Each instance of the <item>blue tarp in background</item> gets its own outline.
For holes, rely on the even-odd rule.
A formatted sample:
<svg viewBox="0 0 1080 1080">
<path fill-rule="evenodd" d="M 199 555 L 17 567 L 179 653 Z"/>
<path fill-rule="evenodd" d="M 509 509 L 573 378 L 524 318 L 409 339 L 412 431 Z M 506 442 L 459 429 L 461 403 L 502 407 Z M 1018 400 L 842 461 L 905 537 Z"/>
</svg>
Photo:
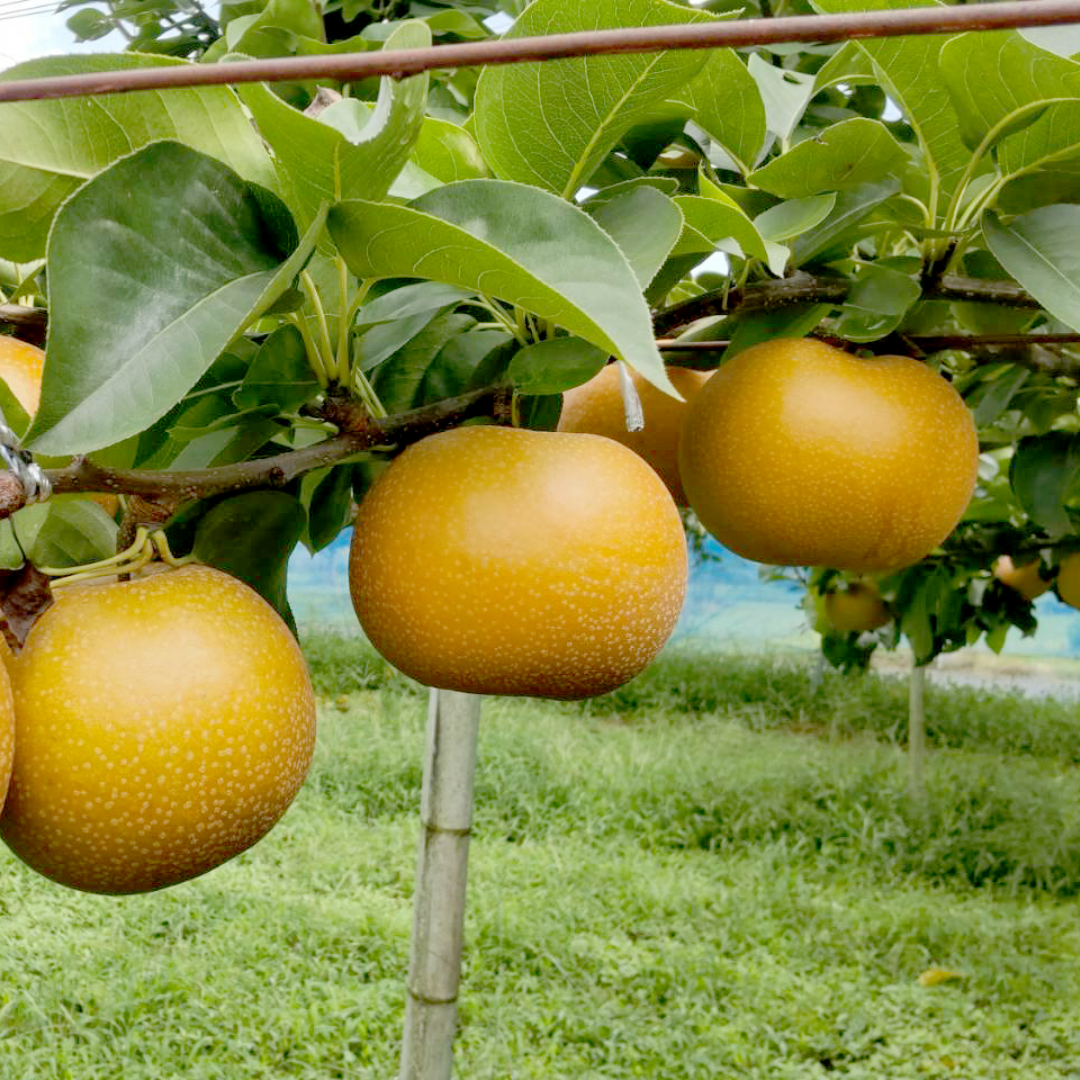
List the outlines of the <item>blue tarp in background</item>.
<svg viewBox="0 0 1080 1080">
<path fill-rule="evenodd" d="M 693 639 L 708 645 L 756 650 L 772 646 L 817 648 L 817 640 L 800 605 L 801 589 L 793 582 L 761 581 L 757 564 L 715 547 L 714 552 L 722 557 L 700 563 L 693 569 L 686 603 L 674 639 Z M 350 534 L 346 531 L 331 546 L 313 557 L 301 548 L 292 558 L 289 570 L 289 595 L 298 623 L 328 625 L 349 629 L 357 627 L 348 594 L 348 547 Z M 1080 613 L 1047 593 L 1035 603 L 1040 628 L 1033 638 L 1025 638 L 1011 630 L 1004 652 L 1008 654 L 1035 656 L 1080 656 Z"/>
</svg>

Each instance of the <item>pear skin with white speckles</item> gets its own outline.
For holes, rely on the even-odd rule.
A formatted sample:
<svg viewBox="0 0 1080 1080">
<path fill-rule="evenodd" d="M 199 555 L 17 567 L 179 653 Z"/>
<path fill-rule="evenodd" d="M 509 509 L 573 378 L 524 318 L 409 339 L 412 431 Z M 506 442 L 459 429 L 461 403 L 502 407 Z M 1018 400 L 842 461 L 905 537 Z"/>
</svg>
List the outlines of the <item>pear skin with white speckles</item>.
<svg viewBox="0 0 1080 1080">
<path fill-rule="evenodd" d="M 315 730 L 314 698 L 304 659 L 289 630 L 271 606 L 246 585 L 211 567 L 190 566 L 125 582 L 64 589 L 33 627 L 21 654 L 10 663 L 15 709 L 15 760 L 7 801 L 0 819 L 0 836 L 27 865 L 61 884 L 91 892 L 121 894 L 156 890 L 200 875 L 252 846 L 277 822 L 297 794 L 311 763 Z"/>
<path fill-rule="evenodd" d="M 376 649 L 401 671 L 427 685 L 466 692 L 574 699 L 602 694 L 627 682 L 651 661 L 672 632 L 684 599 L 687 576 L 686 546 L 681 520 L 667 488 L 649 465 L 627 448 L 604 437 L 472 425 L 431 436 L 408 448 L 381 476 L 362 503 L 356 520 L 350 558 L 350 591 L 362 627 Z"/>
<path fill-rule="evenodd" d="M 690 504 L 706 529 L 737 555 L 771 565 L 824 566 L 854 571 L 891 571 L 919 562 L 951 533 L 970 501 L 978 475 L 978 441 L 973 419 L 962 398 L 946 379 L 916 360 L 895 355 L 863 360 L 816 340 L 778 339 L 750 347 L 720 367 L 689 405 L 680 443 L 680 471 Z"/>
<path fill-rule="evenodd" d="M 14 707 L 9 676 L 5 665 L 0 662 L 0 812 L 4 805 L 12 771 L 14 758 L 15 732 Z M 5 643 L 2 647 L 7 648 Z"/>
<path fill-rule="evenodd" d="M 713 373 L 674 367 L 667 368 L 669 379 L 685 400 L 680 401 L 655 387 L 635 371 L 630 376 L 640 398 L 644 417 L 644 428 L 634 432 L 627 431 L 618 364 L 608 364 L 591 380 L 565 393 L 558 427 L 560 431 L 598 434 L 622 443 L 638 454 L 651 465 L 668 487 L 677 505 L 687 506 L 678 468 L 678 448 L 681 429 L 688 403 Z"/>
</svg>

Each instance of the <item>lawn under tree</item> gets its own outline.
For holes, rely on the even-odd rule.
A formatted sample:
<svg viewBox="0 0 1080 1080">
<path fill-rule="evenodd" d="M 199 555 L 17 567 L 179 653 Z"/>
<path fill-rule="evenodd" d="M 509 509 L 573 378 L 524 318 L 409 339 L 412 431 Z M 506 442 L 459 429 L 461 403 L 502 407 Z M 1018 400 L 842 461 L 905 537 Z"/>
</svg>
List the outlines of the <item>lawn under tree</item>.
<svg viewBox="0 0 1080 1080">
<path fill-rule="evenodd" d="M 581 705 L 493 699 L 483 720 L 457 1070 L 467 1078 L 801 1078 L 815 1076 L 1058 1080 L 1080 1072 L 1080 935 L 1075 898 L 1080 889 L 1080 743 L 1075 706 L 968 690 L 929 691 L 930 803 L 923 819 L 908 809 L 904 787 L 905 684 L 896 678 L 828 679 L 816 691 L 805 661 L 727 658 L 675 652 L 619 693 Z M 50 1080 L 387 1077 L 397 1067 L 411 916 L 424 698 L 360 643 L 322 633 L 305 639 L 320 700 L 321 740 L 311 778 L 281 825 L 252 851 L 188 885 L 135 898 L 95 897 L 56 888 L 3 855 L 5 934 L 0 981 L 0 1075 Z M 963 976 L 926 987 L 918 979 L 933 968 Z"/>
</svg>

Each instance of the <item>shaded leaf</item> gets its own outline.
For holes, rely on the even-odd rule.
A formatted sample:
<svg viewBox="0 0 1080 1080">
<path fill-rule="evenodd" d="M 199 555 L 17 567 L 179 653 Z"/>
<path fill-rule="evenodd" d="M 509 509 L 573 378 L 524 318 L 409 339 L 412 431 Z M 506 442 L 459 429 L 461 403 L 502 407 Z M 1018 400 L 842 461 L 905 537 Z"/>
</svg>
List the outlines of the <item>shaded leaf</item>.
<svg viewBox="0 0 1080 1080">
<path fill-rule="evenodd" d="M 1080 437 L 1063 432 L 1052 432 L 1043 436 L 1021 440 L 1010 464 L 1010 483 L 1019 503 L 1035 524 L 1042 526 L 1054 539 L 1071 532 L 1072 522 L 1066 506 L 1066 499 L 1080 476 Z"/>
<path fill-rule="evenodd" d="M 311 369 L 302 335 L 296 326 L 286 325 L 274 331 L 261 345 L 244 377 L 242 385 L 234 392 L 232 400 L 238 410 L 251 409 L 270 404 L 278 412 L 286 413 L 293 412 L 318 392 L 319 387 Z"/>
<path fill-rule="evenodd" d="M 295 625 L 286 595 L 286 581 L 289 556 L 303 533 L 306 522 L 305 511 L 294 496 L 278 491 L 254 491 L 227 498 L 217 503 L 200 519 L 196 528 L 193 552 L 199 560 L 222 570 L 245 582 L 271 603 L 295 633 Z"/>
<path fill-rule="evenodd" d="M 839 193 L 832 211 L 825 220 L 796 239 L 791 247 L 796 267 L 804 265 L 842 240 L 848 232 L 865 220 L 879 205 L 899 191 L 901 182 L 894 178 L 888 178 L 873 184 L 867 184 L 853 190 Z"/>
<path fill-rule="evenodd" d="M 857 342 L 872 341 L 884 336 L 899 326 L 907 312 L 921 298 L 921 286 L 916 277 L 880 263 L 862 266 L 842 308 L 836 331 L 841 337 Z"/>
<path fill-rule="evenodd" d="M 597 374 L 606 364 L 608 357 L 604 351 L 576 338 L 558 338 L 540 342 L 517 351 L 510 363 L 508 373 L 511 381 L 519 392 L 532 395 L 558 394 L 584 383 Z"/>
</svg>

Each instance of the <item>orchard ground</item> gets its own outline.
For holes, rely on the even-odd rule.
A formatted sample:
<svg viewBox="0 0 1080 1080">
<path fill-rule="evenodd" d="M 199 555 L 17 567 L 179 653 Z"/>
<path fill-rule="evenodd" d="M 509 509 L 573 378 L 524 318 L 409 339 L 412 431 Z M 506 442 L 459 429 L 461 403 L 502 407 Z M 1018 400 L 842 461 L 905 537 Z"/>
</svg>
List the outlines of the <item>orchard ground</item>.
<svg viewBox="0 0 1080 1080">
<path fill-rule="evenodd" d="M 813 679 L 808 659 L 719 656 L 682 646 L 616 694 L 577 705 L 493 698 L 484 708 L 456 1076 L 472 1080 L 579 1078 L 945 1078 L 1048 1080 L 1080 1076 L 1080 923 L 1080 724 L 1074 705 L 968 689 L 932 689 L 928 695 L 930 803 L 924 812 L 910 811 L 904 796 L 905 683 L 901 678 Z M 394 674 L 355 637 L 310 630 L 303 637 L 320 700 L 321 728 L 316 765 L 296 804 L 264 842 L 213 873 L 169 891 L 127 898 L 95 897 L 60 889 L 2 856 L 0 983 L 0 1077 L 89 1080 L 387 1077 L 395 1074 L 410 926 L 425 703 L 421 688 Z M 961 975 L 932 987 L 918 981 L 931 968 Z"/>
</svg>

